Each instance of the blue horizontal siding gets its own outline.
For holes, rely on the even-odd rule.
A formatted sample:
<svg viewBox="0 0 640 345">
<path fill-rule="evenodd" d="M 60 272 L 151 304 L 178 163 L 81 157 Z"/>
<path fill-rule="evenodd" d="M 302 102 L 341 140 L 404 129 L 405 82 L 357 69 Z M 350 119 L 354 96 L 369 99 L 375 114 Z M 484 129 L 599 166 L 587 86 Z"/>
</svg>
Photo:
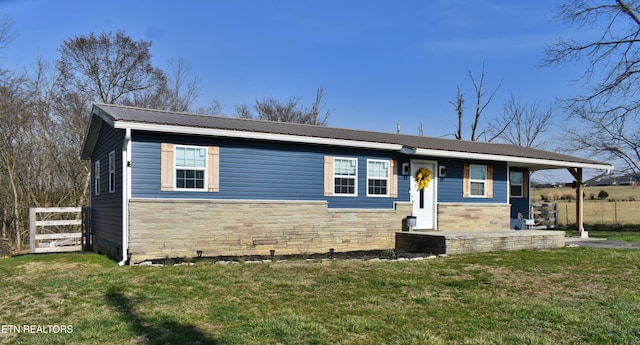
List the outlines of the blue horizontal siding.
<svg viewBox="0 0 640 345">
<path fill-rule="evenodd" d="M 124 138 L 124 131 L 115 129 L 103 123 L 99 132 L 98 139 L 91 158 L 91 187 L 90 191 L 91 195 L 91 230 L 95 240 L 99 242 L 102 238 L 121 246 L 122 240 L 122 145 Z M 115 150 L 115 192 L 109 193 L 109 153 Z M 97 160 L 100 160 L 100 195 L 95 195 L 95 188 L 94 165 Z"/>
<path fill-rule="evenodd" d="M 502 162 L 479 161 L 461 160 L 443 160 L 438 164 L 446 166 L 447 176 L 438 180 L 438 202 L 455 202 L 478 203 L 508 203 L 507 189 L 507 164 Z M 467 198 L 463 197 L 463 174 L 464 164 L 472 164 L 491 165 L 493 168 L 493 198 Z"/>
<path fill-rule="evenodd" d="M 137 198 L 237 199 L 264 200 L 326 200 L 331 208 L 373 208 L 387 209 L 394 208 L 394 201 L 409 201 L 409 193 L 400 193 L 398 198 L 366 196 L 366 159 L 397 159 L 396 153 L 390 152 L 387 156 L 376 151 L 323 147 L 310 145 L 290 144 L 210 138 L 167 136 L 159 137 L 153 134 L 135 133 L 132 145 L 132 197 Z M 161 142 L 169 142 L 188 145 L 220 146 L 219 192 L 160 191 L 160 158 Z M 324 159 L 325 155 L 358 158 L 358 197 L 324 197 Z M 409 189 L 409 180 L 399 177 L 398 190 L 405 191 Z"/>
<path fill-rule="evenodd" d="M 298 199 L 317 200 L 322 199 L 324 189 L 323 184 L 324 155 L 318 152 L 305 152 L 285 151 L 268 148 L 254 148 L 220 147 L 220 195 L 224 197 L 237 198 L 281 199 L 294 200 Z"/>
<path fill-rule="evenodd" d="M 410 201 L 409 188 L 412 177 L 398 175 L 398 197 L 367 197 L 366 165 L 367 159 L 395 159 L 398 163 L 396 169 L 400 170 L 402 163 L 408 163 L 411 157 L 395 152 L 390 152 L 311 145 L 278 143 L 259 141 L 154 134 L 134 132 L 132 147 L 132 197 L 139 198 L 241 199 L 262 200 L 326 200 L 331 208 L 361 208 L 386 209 L 393 208 L 395 201 Z M 219 173 L 220 191 L 216 193 L 179 191 L 164 192 L 160 190 L 160 150 L 161 142 L 189 145 L 212 146 L 220 146 L 220 168 Z M 502 162 L 487 162 L 452 159 L 442 159 L 437 163 L 446 166 L 447 176 L 438 179 L 438 202 L 490 203 L 508 203 L 507 164 Z M 337 196 L 324 197 L 324 155 L 354 158 L 358 158 L 358 197 Z M 466 163 L 493 165 L 493 198 L 463 198 L 463 168 Z M 422 160 L 426 157 L 415 157 Z"/>
</svg>

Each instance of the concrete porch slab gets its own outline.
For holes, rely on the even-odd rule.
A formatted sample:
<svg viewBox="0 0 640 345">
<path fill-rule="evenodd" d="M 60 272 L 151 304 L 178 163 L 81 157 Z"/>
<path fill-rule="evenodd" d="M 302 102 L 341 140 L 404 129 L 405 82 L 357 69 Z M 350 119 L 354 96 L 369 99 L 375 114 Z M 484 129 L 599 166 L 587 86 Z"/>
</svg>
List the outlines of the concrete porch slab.
<svg viewBox="0 0 640 345">
<path fill-rule="evenodd" d="M 403 251 L 420 253 L 441 254 L 454 254 L 488 252 L 506 250 L 535 250 L 565 247 L 565 231 L 533 230 L 523 230 L 485 231 L 481 230 L 471 231 L 423 231 L 401 232 L 396 233 L 396 248 Z"/>
</svg>

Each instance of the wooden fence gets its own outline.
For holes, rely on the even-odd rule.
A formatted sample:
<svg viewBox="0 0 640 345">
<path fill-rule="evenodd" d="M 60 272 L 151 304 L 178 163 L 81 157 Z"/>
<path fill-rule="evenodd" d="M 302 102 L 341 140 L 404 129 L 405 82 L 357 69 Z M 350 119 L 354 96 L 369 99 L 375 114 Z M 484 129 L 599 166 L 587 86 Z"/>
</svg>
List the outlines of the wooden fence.
<svg viewBox="0 0 640 345">
<path fill-rule="evenodd" d="M 75 251 L 82 251 L 87 242 L 84 235 L 83 209 L 80 207 L 58 207 L 54 208 L 30 208 L 30 253 L 37 253 L 66 252 Z"/>
<path fill-rule="evenodd" d="M 640 202 L 619 202 L 597 201 L 589 201 L 585 200 L 584 204 L 584 223 L 589 224 L 640 224 Z M 563 202 L 558 204 L 558 220 L 560 225 L 575 224 L 575 209 L 576 205 L 575 202 Z"/>
</svg>

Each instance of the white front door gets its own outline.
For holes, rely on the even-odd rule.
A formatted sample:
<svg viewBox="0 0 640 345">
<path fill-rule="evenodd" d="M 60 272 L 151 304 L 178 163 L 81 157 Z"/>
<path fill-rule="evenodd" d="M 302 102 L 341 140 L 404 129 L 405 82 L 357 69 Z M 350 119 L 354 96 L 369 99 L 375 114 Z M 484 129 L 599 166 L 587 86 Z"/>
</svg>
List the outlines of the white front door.
<svg viewBox="0 0 640 345">
<path fill-rule="evenodd" d="M 416 218 L 416 225 L 415 229 L 435 229 L 436 199 L 436 189 L 437 179 L 436 162 L 416 160 L 411 160 L 411 174 L 412 174 L 410 191 L 411 195 L 411 200 L 413 204 L 413 214 Z M 427 187 L 421 190 L 418 189 L 418 185 L 416 179 L 417 173 L 423 168 L 429 169 L 431 180 Z"/>
</svg>

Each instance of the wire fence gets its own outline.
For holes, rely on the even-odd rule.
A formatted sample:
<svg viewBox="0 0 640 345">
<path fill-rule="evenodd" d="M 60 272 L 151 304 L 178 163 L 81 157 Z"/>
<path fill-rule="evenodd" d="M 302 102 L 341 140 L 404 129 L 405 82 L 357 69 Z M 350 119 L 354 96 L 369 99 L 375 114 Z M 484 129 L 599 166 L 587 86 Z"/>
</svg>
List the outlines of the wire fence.
<svg viewBox="0 0 640 345">
<path fill-rule="evenodd" d="M 584 223 L 591 224 L 640 224 L 640 202 L 619 202 L 593 201 L 584 201 Z M 575 224 L 576 220 L 576 206 L 575 202 L 558 203 L 558 221 L 560 225 Z"/>
</svg>

